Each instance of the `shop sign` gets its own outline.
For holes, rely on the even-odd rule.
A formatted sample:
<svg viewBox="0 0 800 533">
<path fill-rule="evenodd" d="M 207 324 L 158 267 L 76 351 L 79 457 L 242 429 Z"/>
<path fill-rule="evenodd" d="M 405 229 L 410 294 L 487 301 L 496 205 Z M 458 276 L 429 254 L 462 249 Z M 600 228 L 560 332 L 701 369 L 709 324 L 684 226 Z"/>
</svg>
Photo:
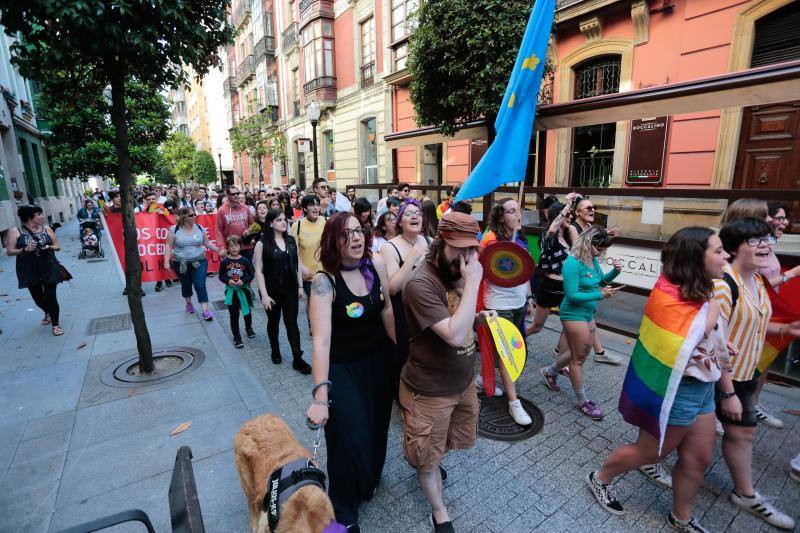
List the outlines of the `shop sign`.
<svg viewBox="0 0 800 533">
<path fill-rule="evenodd" d="M 613 244 L 608 250 L 603 269 L 606 271 L 613 267 L 613 260 L 619 260 L 622 265 L 622 272 L 615 278 L 614 283 L 651 290 L 662 271 L 661 250 L 618 244 Z"/>
<path fill-rule="evenodd" d="M 301 138 L 297 140 L 297 149 L 298 153 L 311 153 L 312 149 L 311 143 L 311 139 L 305 138 Z"/>
<path fill-rule="evenodd" d="M 632 120 L 630 129 L 629 140 L 628 170 L 626 180 L 627 185 L 660 185 L 663 181 L 663 170 L 669 117 L 661 117 Z"/>
</svg>

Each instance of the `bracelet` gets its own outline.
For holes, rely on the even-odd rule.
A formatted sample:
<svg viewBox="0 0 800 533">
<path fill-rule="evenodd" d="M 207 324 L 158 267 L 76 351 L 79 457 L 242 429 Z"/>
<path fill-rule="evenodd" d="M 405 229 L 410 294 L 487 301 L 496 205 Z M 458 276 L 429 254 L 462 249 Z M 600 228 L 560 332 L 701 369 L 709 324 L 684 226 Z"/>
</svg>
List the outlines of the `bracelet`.
<svg viewBox="0 0 800 533">
<path fill-rule="evenodd" d="M 315 405 L 320 405 L 328 407 L 330 407 L 331 403 L 331 401 L 329 400 L 323 401 L 314 399 L 311 403 Z"/>
<path fill-rule="evenodd" d="M 789 276 L 787 274 L 783 274 L 782 279 L 782 284 L 785 284 L 789 282 L 790 280 Z"/>
<path fill-rule="evenodd" d="M 330 380 L 326 380 L 314 385 L 312 388 L 311 395 L 312 393 L 312 399 L 315 399 L 315 394 L 318 389 L 323 386 L 327 386 L 329 391 L 332 386 L 332 382 Z"/>
</svg>

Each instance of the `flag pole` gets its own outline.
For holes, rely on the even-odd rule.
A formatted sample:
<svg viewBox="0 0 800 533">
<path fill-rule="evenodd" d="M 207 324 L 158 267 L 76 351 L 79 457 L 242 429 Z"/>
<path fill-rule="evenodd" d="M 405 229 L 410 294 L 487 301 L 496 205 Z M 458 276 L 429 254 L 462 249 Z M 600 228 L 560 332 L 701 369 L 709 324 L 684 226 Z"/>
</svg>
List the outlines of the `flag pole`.
<svg viewBox="0 0 800 533">
<path fill-rule="evenodd" d="M 519 182 L 519 191 L 517 200 L 518 204 L 518 220 L 513 233 L 512 237 L 511 242 L 516 242 L 517 234 L 517 226 L 521 224 L 522 218 L 522 214 L 524 207 L 524 186 L 525 182 L 523 180 Z"/>
</svg>

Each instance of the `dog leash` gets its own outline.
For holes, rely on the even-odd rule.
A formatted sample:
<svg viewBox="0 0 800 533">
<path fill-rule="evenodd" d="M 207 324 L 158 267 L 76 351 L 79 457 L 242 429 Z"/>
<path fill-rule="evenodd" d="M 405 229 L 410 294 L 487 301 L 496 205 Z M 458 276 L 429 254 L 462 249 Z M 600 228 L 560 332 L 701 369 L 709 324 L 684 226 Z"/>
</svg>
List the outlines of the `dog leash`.
<svg viewBox="0 0 800 533">
<path fill-rule="evenodd" d="M 316 465 L 316 459 L 317 453 L 321 443 L 320 438 L 322 427 L 322 425 L 318 425 L 316 430 L 316 434 L 315 438 L 313 442 L 313 453 L 312 457 L 308 460 L 308 466 Z"/>
</svg>

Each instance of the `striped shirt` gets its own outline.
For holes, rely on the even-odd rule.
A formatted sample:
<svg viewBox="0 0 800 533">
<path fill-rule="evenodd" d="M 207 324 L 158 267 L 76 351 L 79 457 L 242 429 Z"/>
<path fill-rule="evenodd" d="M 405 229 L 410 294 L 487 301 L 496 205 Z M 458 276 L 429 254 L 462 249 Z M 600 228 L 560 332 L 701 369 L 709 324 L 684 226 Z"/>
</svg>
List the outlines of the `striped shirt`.
<svg viewBox="0 0 800 533">
<path fill-rule="evenodd" d="M 723 279 L 714 280 L 714 297 L 720 304 L 720 316 L 728 322 L 727 332 L 729 340 L 738 350 L 738 354 L 732 357 L 732 379 L 737 382 L 752 380 L 763 350 L 767 327 L 772 314 L 771 304 L 761 274 L 754 274 L 758 296 L 757 300 L 745 287 L 744 281 L 740 274 L 727 265 L 723 268 L 733 279 L 738 287 L 738 297 L 734 308 L 730 287 Z"/>
</svg>

